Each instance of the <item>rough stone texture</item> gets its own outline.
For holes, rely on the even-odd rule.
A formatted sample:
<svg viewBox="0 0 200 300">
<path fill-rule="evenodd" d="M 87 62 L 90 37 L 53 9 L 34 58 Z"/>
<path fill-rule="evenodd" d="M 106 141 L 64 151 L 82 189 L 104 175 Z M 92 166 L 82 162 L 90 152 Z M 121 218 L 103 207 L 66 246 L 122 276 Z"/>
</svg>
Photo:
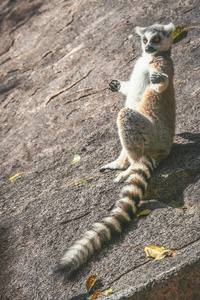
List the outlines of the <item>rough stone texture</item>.
<svg viewBox="0 0 200 300">
<path fill-rule="evenodd" d="M 177 105 L 176 134 L 175 144 L 170 155 L 160 166 L 152 179 L 147 195 L 148 201 L 141 202 L 141 208 L 152 208 L 151 214 L 137 219 L 119 239 L 93 258 L 69 281 L 65 281 L 54 272 L 59 259 L 68 247 L 95 221 L 108 214 L 110 209 L 117 198 L 121 187 L 113 184 L 113 171 L 102 175 L 99 171 L 100 166 L 116 157 L 121 152 L 115 124 L 117 113 L 123 106 L 124 99 L 122 95 L 110 92 L 107 88 L 111 79 L 127 80 L 134 65 L 134 60 L 140 53 L 140 43 L 132 29 L 137 25 L 146 26 L 156 22 L 165 23 L 172 21 L 177 25 L 185 27 L 198 24 L 199 14 L 199 0 L 176 1 L 144 0 L 133 1 L 115 0 L 101 1 L 54 1 L 16 1 L 2 0 L 0 4 L 0 46 L 1 152 L 1 195 L 0 236 L 0 294 L 2 299 L 86 299 L 85 282 L 89 275 L 112 269 L 101 276 L 104 288 L 109 287 L 114 290 L 115 294 L 104 299 L 170 299 L 197 299 L 200 294 L 199 289 L 199 172 L 200 166 L 198 158 L 200 150 L 199 139 L 199 29 L 189 30 L 187 37 L 173 47 L 172 54 L 175 66 L 175 85 Z M 145 246 L 153 244 L 177 250 L 179 256 L 155 262 L 146 257 L 142 249 L 125 248 L 126 245 Z M 26 169 L 27 165 L 29 171 L 13 181 L 6 181 L 10 176 Z M 188 209 L 184 212 L 172 207 L 172 200 L 178 201 Z M 81 161 L 73 165 L 69 164 L 75 153 L 81 154 Z M 93 180 L 77 186 L 71 184 L 93 176 Z"/>
</svg>

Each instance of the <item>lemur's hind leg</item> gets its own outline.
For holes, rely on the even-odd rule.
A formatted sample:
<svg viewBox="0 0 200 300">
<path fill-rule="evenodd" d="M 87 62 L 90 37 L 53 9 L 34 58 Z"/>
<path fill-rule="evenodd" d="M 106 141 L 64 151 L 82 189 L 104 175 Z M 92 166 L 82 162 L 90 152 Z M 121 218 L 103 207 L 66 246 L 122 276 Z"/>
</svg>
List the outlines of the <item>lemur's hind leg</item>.
<svg viewBox="0 0 200 300">
<path fill-rule="evenodd" d="M 123 108 L 119 113 L 117 122 L 120 139 L 123 146 L 129 158 L 133 161 L 137 161 L 144 155 L 145 155 L 155 147 L 153 144 L 156 142 L 156 134 L 155 129 L 151 121 L 146 117 L 142 114 L 136 111 L 129 108 Z"/>
<path fill-rule="evenodd" d="M 118 117 L 117 123 L 121 142 L 126 154 L 127 154 L 130 163 L 130 167 L 125 171 L 120 173 L 120 174 L 115 180 L 115 182 L 121 182 L 125 180 L 131 174 L 134 163 L 138 162 L 143 155 L 148 155 L 149 151 L 153 150 L 152 139 L 155 143 L 156 135 L 154 131 L 154 127 L 152 123 L 145 116 L 138 112 L 128 108 L 124 108 L 119 112 Z"/>
<path fill-rule="evenodd" d="M 101 167 L 100 170 L 102 172 L 106 170 L 106 169 L 117 170 L 123 170 L 127 169 L 130 164 L 128 160 L 128 158 L 124 150 L 122 150 L 120 156 L 114 161 L 108 164 Z"/>
</svg>

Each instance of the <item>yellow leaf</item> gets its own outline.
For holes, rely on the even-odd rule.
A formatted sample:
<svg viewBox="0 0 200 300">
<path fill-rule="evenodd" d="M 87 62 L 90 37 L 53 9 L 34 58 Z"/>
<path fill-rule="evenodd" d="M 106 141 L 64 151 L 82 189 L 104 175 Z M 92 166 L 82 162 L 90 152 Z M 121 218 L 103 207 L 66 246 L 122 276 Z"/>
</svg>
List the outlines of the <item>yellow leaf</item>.
<svg viewBox="0 0 200 300">
<path fill-rule="evenodd" d="M 98 295 L 102 292 L 101 291 L 99 288 L 98 290 L 96 290 L 92 296 L 93 297 L 87 297 L 88 300 L 90 300 L 97 299 Z"/>
<path fill-rule="evenodd" d="M 156 260 L 160 260 L 166 257 L 173 257 L 177 256 L 177 255 L 176 251 L 172 250 L 168 250 L 170 249 L 166 250 L 165 250 L 159 254 L 157 256 L 155 259 Z"/>
<path fill-rule="evenodd" d="M 150 257 L 155 258 L 161 253 L 165 250 L 164 247 L 150 246 L 148 246 L 144 248 L 144 250 L 147 256 Z"/>
<path fill-rule="evenodd" d="M 106 296 L 109 295 L 113 294 L 113 290 L 111 289 L 109 289 L 107 290 L 102 294 Z"/>
<path fill-rule="evenodd" d="M 140 212 L 136 215 L 137 219 L 139 216 L 147 215 L 152 211 L 148 209 L 147 209 L 145 210 L 144 210 Z"/>
<path fill-rule="evenodd" d="M 89 181 L 93 179 L 93 177 L 89 177 L 91 178 L 85 179 L 79 182 L 73 183 L 72 184 L 76 186 L 77 185 L 81 184 L 87 181 Z"/>
<path fill-rule="evenodd" d="M 180 35 L 184 30 L 184 27 L 182 27 L 176 26 L 174 30 L 173 36 L 173 40 L 174 39 Z"/>
<path fill-rule="evenodd" d="M 155 260 L 160 260 L 168 256 L 170 256 L 170 251 L 166 250 L 162 251 L 161 253 L 157 254 L 157 257 L 156 255 Z"/>
<path fill-rule="evenodd" d="M 176 26 L 173 34 L 173 39 L 174 39 L 178 36 L 184 31 L 189 30 L 187 29 L 198 28 L 198 26 L 191 26 L 186 28 L 182 27 Z"/>
<path fill-rule="evenodd" d="M 183 32 L 189 29 L 196 28 L 198 28 L 198 26 L 191 26 L 186 28 L 182 27 L 176 26 L 173 34 L 173 38 L 174 44 L 176 42 L 175 39 L 180 36 Z"/>
<path fill-rule="evenodd" d="M 28 166 L 26 170 L 26 171 L 16 173 L 16 174 L 7 179 L 8 180 L 10 181 L 15 179 L 22 174 L 26 173 L 28 170 Z"/>
<path fill-rule="evenodd" d="M 177 256 L 177 254 L 175 250 L 168 250 L 170 249 L 165 250 L 164 247 L 150 246 L 146 247 L 144 249 L 147 256 L 150 257 L 154 258 L 156 260 L 160 260 L 166 257 L 173 257 Z"/>
<path fill-rule="evenodd" d="M 72 159 L 71 164 L 74 164 L 80 161 L 81 158 L 79 154 L 75 154 L 73 160 Z"/>
</svg>

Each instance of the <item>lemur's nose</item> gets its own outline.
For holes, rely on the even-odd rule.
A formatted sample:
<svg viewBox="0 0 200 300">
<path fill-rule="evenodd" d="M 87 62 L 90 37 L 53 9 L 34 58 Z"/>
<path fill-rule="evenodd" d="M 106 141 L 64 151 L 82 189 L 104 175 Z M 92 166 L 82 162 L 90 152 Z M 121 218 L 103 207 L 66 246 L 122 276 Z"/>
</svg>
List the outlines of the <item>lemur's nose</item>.
<svg viewBox="0 0 200 300">
<path fill-rule="evenodd" d="M 145 48 L 145 51 L 148 53 L 152 53 L 156 51 L 156 49 L 149 45 L 148 44 Z"/>
</svg>

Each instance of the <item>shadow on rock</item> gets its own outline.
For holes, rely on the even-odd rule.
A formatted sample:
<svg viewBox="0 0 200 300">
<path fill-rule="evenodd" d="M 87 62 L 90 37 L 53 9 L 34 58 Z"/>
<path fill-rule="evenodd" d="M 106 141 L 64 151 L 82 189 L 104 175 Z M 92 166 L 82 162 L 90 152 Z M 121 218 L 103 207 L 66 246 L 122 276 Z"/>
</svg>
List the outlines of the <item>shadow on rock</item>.
<svg viewBox="0 0 200 300">
<path fill-rule="evenodd" d="M 199 177 L 200 171 L 200 162 L 199 158 L 200 152 L 200 134 L 188 133 L 190 132 L 184 132 L 176 136 L 176 141 L 173 146 L 172 150 L 168 158 L 164 160 L 158 168 L 154 173 L 150 181 L 148 189 L 145 196 L 145 200 L 155 199 L 164 202 L 170 202 L 179 199 L 183 201 L 183 193 L 187 186 L 197 181 Z"/>
<path fill-rule="evenodd" d="M 86 293 L 82 294 L 77 295 L 79 296 L 74 296 L 68 300 L 87 300 L 88 294 Z"/>
<path fill-rule="evenodd" d="M 9 262 L 11 257 L 13 257 L 13 255 L 12 253 L 8 253 L 8 249 L 10 249 L 10 245 L 9 240 L 10 234 L 9 229 L 1 224 L 0 227 L 0 283 L 1 281 L 0 288 L 0 294 L 3 295 L 6 293 L 8 285 L 11 279 L 11 274 L 9 275 Z M 5 275 L 6 273 L 6 277 Z"/>
</svg>

